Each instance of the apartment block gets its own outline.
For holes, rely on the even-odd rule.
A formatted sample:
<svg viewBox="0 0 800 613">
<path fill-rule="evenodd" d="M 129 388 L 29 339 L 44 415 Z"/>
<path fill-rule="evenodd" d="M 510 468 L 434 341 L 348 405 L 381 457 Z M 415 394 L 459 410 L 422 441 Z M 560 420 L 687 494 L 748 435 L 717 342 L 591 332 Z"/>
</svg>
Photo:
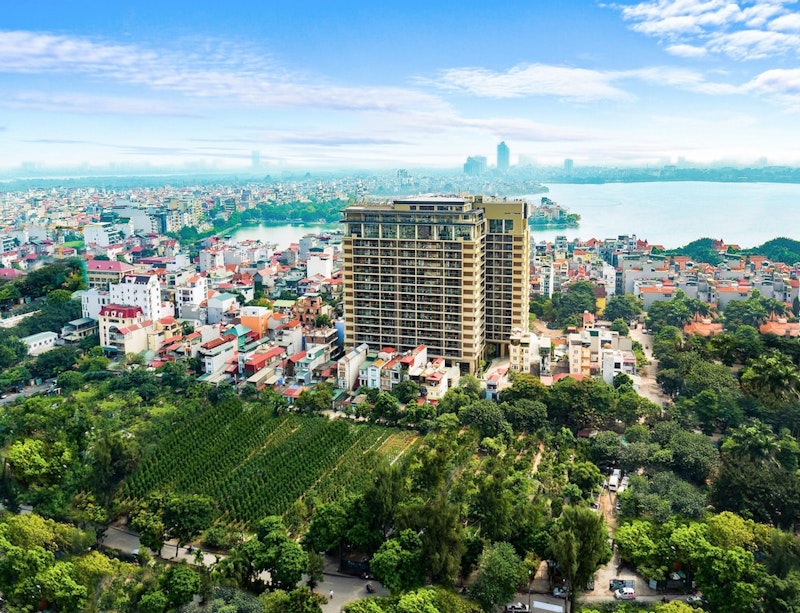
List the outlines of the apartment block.
<svg viewBox="0 0 800 613">
<path fill-rule="evenodd" d="M 474 373 L 485 356 L 487 345 L 493 345 L 493 352 L 500 355 L 506 353 L 512 328 L 527 328 L 529 284 L 528 272 L 529 250 L 528 204 L 524 201 L 508 200 L 491 201 L 479 196 L 462 198 L 437 196 L 394 200 L 387 203 L 352 205 L 344 210 L 343 264 L 345 329 L 345 346 L 352 347 L 363 343 L 377 347 L 393 346 L 401 353 L 426 344 L 429 353 L 457 364 L 463 372 Z"/>
</svg>

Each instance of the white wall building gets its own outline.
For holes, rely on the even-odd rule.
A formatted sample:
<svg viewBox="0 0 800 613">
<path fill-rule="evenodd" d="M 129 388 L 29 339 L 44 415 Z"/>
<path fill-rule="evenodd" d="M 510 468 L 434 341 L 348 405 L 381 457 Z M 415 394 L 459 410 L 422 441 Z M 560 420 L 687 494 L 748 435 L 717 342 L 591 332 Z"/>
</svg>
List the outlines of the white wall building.
<svg viewBox="0 0 800 613">
<path fill-rule="evenodd" d="M 216 268 L 220 268 L 224 267 L 224 254 L 222 250 L 215 248 L 211 248 L 207 249 L 203 249 L 199 254 L 199 266 L 202 273 Z"/>
<path fill-rule="evenodd" d="M 58 333 L 50 331 L 45 331 L 19 339 L 28 347 L 28 355 L 37 355 L 47 351 L 55 347 L 59 337 Z"/>
<path fill-rule="evenodd" d="M 326 279 L 330 279 L 333 274 L 333 256 L 328 253 L 311 252 L 309 255 L 307 262 L 307 271 L 306 275 L 309 279 L 319 275 Z"/>
<path fill-rule="evenodd" d="M 157 275 L 126 275 L 119 284 L 112 284 L 109 289 L 111 302 L 119 304 L 138 306 L 142 309 L 145 318 L 151 321 L 174 315 L 174 306 L 170 303 L 162 303 L 160 284 Z"/>
<path fill-rule="evenodd" d="M 218 323 L 223 320 L 224 315 L 230 312 L 238 303 L 235 295 L 226 293 L 221 293 L 215 295 L 208 299 L 207 308 L 207 322 L 210 324 Z"/>
<path fill-rule="evenodd" d="M 102 247 L 106 247 L 121 243 L 124 238 L 123 232 L 125 229 L 129 230 L 128 234 L 133 234 L 133 224 L 129 222 L 122 224 L 115 225 L 108 222 L 103 222 L 99 223 L 86 225 L 83 231 L 85 245 L 96 245 Z"/>
<path fill-rule="evenodd" d="M 366 360 L 368 349 L 368 345 L 362 343 L 337 361 L 337 386 L 341 389 L 349 391 L 355 389 L 358 380 L 360 367 Z"/>
<path fill-rule="evenodd" d="M 519 329 L 514 329 L 511 334 L 509 346 L 509 369 L 514 372 L 519 372 L 530 373 L 535 367 L 541 370 L 542 364 L 542 359 L 540 349 L 540 339 L 534 332 L 525 332 Z"/>
<path fill-rule="evenodd" d="M 112 302 L 108 291 L 96 289 L 90 289 L 82 292 L 81 296 L 82 314 L 84 318 L 98 319 L 101 309 Z"/>
<path fill-rule="evenodd" d="M 183 317 L 184 311 L 187 307 L 199 307 L 208 297 L 208 290 L 206 276 L 195 274 L 187 279 L 182 285 L 176 285 L 175 292 L 175 307 L 180 317 Z"/>
</svg>

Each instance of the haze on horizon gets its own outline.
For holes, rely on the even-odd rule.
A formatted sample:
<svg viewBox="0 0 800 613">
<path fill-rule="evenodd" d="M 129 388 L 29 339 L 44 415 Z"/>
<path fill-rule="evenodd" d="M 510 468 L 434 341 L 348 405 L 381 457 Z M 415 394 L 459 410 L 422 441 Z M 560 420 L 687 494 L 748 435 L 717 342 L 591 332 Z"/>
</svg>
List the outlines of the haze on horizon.
<svg viewBox="0 0 800 613">
<path fill-rule="evenodd" d="M 798 165 L 800 133 L 800 16 L 793 1 L 659 0 L 615 3 L 580 0 L 549 3 L 515 0 L 471 4 L 450 0 L 371 3 L 311 1 L 233 4 L 179 1 L 52 2 L 6 3 L 0 29 L 0 167 L 153 166 L 250 167 L 252 151 L 260 152 L 261 169 L 288 167 L 324 168 L 459 167 L 468 155 L 485 155 L 493 165 L 497 143 L 504 139 L 511 149 L 511 161 L 556 166 L 569 157 L 578 165 L 672 164 L 680 158 L 704 164 L 720 161 Z"/>
</svg>

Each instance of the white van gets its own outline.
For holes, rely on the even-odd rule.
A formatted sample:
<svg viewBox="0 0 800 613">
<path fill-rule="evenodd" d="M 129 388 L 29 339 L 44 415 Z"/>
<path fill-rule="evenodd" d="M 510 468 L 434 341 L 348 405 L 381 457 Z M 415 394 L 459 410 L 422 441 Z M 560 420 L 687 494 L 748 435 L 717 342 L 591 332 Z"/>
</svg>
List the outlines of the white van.
<svg viewBox="0 0 800 613">
<path fill-rule="evenodd" d="M 609 491 L 614 492 L 616 492 L 619 486 L 619 477 L 616 475 L 612 474 L 608 482 L 608 487 Z"/>
</svg>

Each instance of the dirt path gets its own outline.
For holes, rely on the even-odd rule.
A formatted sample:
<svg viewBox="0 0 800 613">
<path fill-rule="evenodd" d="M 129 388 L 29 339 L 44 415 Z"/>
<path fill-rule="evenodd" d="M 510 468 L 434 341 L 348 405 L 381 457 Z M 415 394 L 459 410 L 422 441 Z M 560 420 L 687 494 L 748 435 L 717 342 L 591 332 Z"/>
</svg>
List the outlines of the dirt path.
<svg viewBox="0 0 800 613">
<path fill-rule="evenodd" d="M 671 401 L 670 397 L 664 394 L 656 380 L 658 368 L 658 361 L 653 355 L 652 350 L 653 336 L 644 334 L 641 328 L 636 328 L 629 331 L 630 338 L 641 344 L 646 357 L 650 363 L 643 369 L 639 370 L 637 374 L 640 378 L 640 382 L 638 393 L 663 407 Z"/>
</svg>

